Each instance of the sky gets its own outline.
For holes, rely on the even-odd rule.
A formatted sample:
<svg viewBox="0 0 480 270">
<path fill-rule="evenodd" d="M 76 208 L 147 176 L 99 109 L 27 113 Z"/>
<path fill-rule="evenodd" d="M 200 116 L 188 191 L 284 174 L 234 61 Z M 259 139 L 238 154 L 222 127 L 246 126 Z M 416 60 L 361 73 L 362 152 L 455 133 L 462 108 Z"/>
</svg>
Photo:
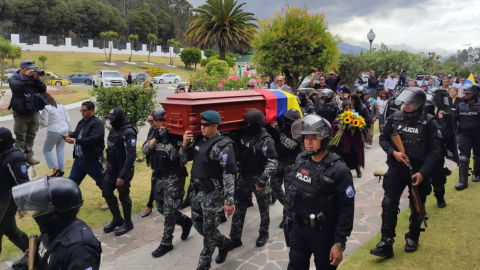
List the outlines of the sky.
<svg viewBox="0 0 480 270">
<path fill-rule="evenodd" d="M 328 22 L 330 31 L 340 36 L 344 42 L 366 48 L 370 47 L 366 35 L 372 28 L 376 35 L 373 47 L 379 47 L 383 43 L 395 49 L 404 49 L 414 52 L 422 51 L 426 52 L 433 51 L 440 55 L 445 56 L 470 46 L 475 47 L 480 47 L 480 22 L 479 18 L 480 0 L 463 0 L 459 1 L 445 0 L 335 0 L 328 1 L 321 0 L 238 0 L 239 3 L 247 2 L 242 8 L 246 11 L 254 13 L 258 19 L 273 17 L 275 12 L 279 10 L 287 4 L 294 6 L 307 6 L 310 13 L 324 13 Z M 204 4 L 206 0 L 188 0 L 195 7 Z"/>
</svg>

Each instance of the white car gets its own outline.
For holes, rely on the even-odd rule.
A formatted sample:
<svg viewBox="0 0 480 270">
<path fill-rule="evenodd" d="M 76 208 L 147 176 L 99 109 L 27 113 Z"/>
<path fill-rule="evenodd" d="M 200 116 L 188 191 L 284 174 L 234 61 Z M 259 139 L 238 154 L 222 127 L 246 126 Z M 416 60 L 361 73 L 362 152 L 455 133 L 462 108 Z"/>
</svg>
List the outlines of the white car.
<svg viewBox="0 0 480 270">
<path fill-rule="evenodd" d="M 101 70 L 97 72 L 97 74 L 93 76 L 92 80 L 93 82 L 93 86 L 95 87 L 99 85 L 103 85 L 105 87 L 117 86 L 121 86 L 126 85 L 126 81 L 118 71 L 108 70 Z"/>
<path fill-rule="evenodd" d="M 152 78 L 152 80 L 153 83 L 161 83 L 159 84 L 168 83 L 177 83 L 181 81 L 181 77 L 177 75 L 170 73 L 166 73 Z"/>
</svg>

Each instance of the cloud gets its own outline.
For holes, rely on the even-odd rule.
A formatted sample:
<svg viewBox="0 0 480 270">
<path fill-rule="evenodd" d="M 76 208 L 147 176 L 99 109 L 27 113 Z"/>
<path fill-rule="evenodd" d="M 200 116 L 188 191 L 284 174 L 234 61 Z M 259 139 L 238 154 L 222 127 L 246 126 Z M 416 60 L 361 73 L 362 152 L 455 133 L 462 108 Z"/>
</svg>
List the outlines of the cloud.
<svg viewBox="0 0 480 270">
<path fill-rule="evenodd" d="M 471 45 L 471 43 L 467 43 L 465 44 L 461 45 L 463 46 L 470 47 Z"/>
<path fill-rule="evenodd" d="M 457 1 L 449 0 L 334 0 L 327 1 L 309 0 L 288 0 L 284 1 L 272 0 L 238 0 L 239 4 L 245 2 L 243 10 L 254 13 L 257 18 L 262 19 L 268 17 L 273 17 L 275 12 L 280 10 L 287 3 L 292 6 L 307 6 L 310 13 L 324 13 L 329 24 L 330 31 L 341 36 L 344 41 L 351 44 L 368 48 L 369 46 L 366 36 L 370 29 L 374 30 L 376 37 L 374 41 L 374 47 L 382 43 L 396 49 L 406 49 L 413 52 L 424 51 L 433 51 L 445 56 L 451 54 L 464 45 L 480 47 L 480 35 L 474 34 L 480 32 L 477 13 L 480 8 L 480 0 L 465 0 L 459 5 Z M 189 0 L 194 7 L 204 4 L 205 0 Z"/>
</svg>

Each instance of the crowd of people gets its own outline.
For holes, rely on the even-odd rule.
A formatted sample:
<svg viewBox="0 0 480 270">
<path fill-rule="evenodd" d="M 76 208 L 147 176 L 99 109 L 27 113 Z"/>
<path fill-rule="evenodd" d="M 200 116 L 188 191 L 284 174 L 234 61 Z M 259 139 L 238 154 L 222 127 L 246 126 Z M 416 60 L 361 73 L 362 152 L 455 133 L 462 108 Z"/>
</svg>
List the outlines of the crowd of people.
<svg viewBox="0 0 480 270">
<path fill-rule="evenodd" d="M 321 73 L 311 74 L 310 88 L 300 89 L 297 95 L 301 111 L 290 109 L 270 124 L 266 124 L 264 112 L 256 109 L 248 110 L 244 116 L 245 129 L 220 134 L 221 115 L 213 110 L 201 112 L 201 136 L 194 137 L 190 130 L 182 136 L 170 134 L 165 124 L 166 112 L 163 108 L 151 112 L 147 119 L 150 129 L 142 147 L 148 167 L 152 168 L 151 186 L 146 207 L 140 217 L 147 217 L 152 211 L 154 202 L 159 213 L 165 217 L 163 237 L 151 256 L 158 258 L 173 250 L 173 233 L 176 224 L 182 227 L 181 240 L 187 240 L 193 226 L 204 239 L 197 269 L 210 269 L 215 248 L 220 249 L 215 261 L 218 265 L 225 261 L 230 251 L 243 245 L 242 238 L 247 208 L 253 205 L 254 195 L 260 211 L 260 222 L 256 247 L 263 247 L 269 239 L 270 205 L 277 200 L 284 206 L 284 217 L 280 226 L 284 229 L 290 254 L 289 269 L 309 269 L 312 253 L 317 269 L 335 269 L 342 260 L 347 240 L 353 228 L 355 191 L 351 169 L 360 179 L 365 163 L 365 149 L 372 146 L 375 123 L 378 119 L 380 147 L 387 153 L 388 170 L 384 175 L 383 189 L 381 240 L 370 254 L 388 258 L 392 257 L 399 202 L 404 189 L 408 186 L 411 212 L 409 230 L 405 235 L 405 252 L 417 252 L 422 222 L 426 222 L 424 203 L 433 189 L 439 209 L 447 206 L 444 196 L 446 178 L 451 172 L 443 166 L 446 157 L 460 164 L 458 190 L 467 188 L 470 156 L 473 148 L 474 161 L 472 181 L 480 181 L 480 147 L 477 134 L 480 129 L 480 86 L 473 84 L 457 85 L 448 78 L 425 78 L 419 88 L 413 80 L 408 82 L 404 70 L 398 80 L 393 71 L 380 89 L 374 70 L 370 72 L 368 87 L 358 86 L 353 92 L 335 72 L 331 72 L 328 79 Z M 0 209 L 3 213 L 0 222 L 0 237 L 6 236 L 24 253 L 28 248 L 28 236 L 16 226 L 16 212 L 22 218 L 27 211 L 35 211 L 33 217 L 41 229 L 37 269 L 99 269 L 101 245 L 87 224 L 76 217 L 83 203 L 80 186 L 87 174 L 93 178 L 107 203 L 101 209 L 109 209 L 113 220 L 103 228 L 103 232 L 121 236 L 133 229 L 130 189 L 135 170 L 137 132 L 127 120 L 121 108 L 112 108 L 105 119 L 110 128 L 105 145 L 105 123 L 95 115 L 95 104 L 89 100 L 83 103 L 80 110 L 82 118 L 74 129 L 65 107 L 55 101 L 39 78 L 32 61 L 22 61 L 20 72 L 10 80 L 16 140 L 9 129 L 0 128 L 0 175 L 5 176 L 0 189 Z M 48 128 L 43 150 L 51 176 L 29 182 L 27 168 L 40 162 L 33 157 L 32 147 L 39 125 Z M 366 125 L 362 132 L 344 132 L 337 146 L 330 143 L 339 126 L 339 116 L 343 111 L 359 115 Z M 263 88 L 294 93 L 282 76 L 274 76 L 270 83 L 263 77 L 261 85 L 249 81 L 248 89 Z M 74 162 L 68 178 L 63 178 L 65 172 L 64 143 L 74 144 Z M 217 228 L 230 217 L 232 221 L 229 237 L 223 235 Z M 13 265 L 14 269 L 27 269 L 28 255 Z M 191 218 L 179 210 L 191 205 Z M 185 93 L 185 86 L 180 83 L 174 93 Z M 187 172 L 186 163 L 192 161 L 192 170 Z M 186 179 L 189 174 L 190 180 L 185 197 Z M 52 153 L 55 146 L 57 158 Z"/>
</svg>

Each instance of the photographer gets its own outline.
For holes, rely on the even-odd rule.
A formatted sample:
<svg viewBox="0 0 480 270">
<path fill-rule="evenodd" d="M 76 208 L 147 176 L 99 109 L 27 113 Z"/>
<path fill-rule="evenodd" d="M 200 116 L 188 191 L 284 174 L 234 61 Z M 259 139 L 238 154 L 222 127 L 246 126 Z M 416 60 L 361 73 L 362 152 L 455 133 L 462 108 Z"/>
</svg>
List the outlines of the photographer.
<svg viewBox="0 0 480 270">
<path fill-rule="evenodd" d="M 42 94 L 46 93 L 47 87 L 39 77 L 45 73 L 37 71 L 33 61 L 26 60 L 21 62 L 20 67 L 21 67 L 20 71 L 9 79 L 9 84 L 12 91 L 12 98 L 9 108 L 13 109 L 14 125 L 14 131 L 16 138 L 15 146 L 19 148 L 26 156 L 27 164 L 34 165 L 41 163 L 33 157 L 33 147 L 35 138 L 39 127 L 38 112 L 45 108 L 45 102 Z"/>
</svg>

